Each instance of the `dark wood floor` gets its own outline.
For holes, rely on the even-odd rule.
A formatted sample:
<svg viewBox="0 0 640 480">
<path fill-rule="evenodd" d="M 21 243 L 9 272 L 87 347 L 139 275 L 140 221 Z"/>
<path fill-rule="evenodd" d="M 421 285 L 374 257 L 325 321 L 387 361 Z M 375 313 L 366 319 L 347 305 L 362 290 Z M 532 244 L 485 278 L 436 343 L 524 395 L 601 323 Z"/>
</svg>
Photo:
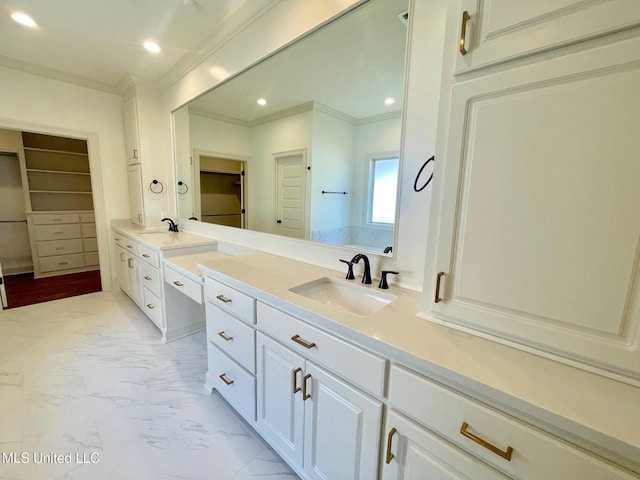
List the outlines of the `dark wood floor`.
<svg viewBox="0 0 640 480">
<path fill-rule="evenodd" d="M 64 298 L 95 292 L 102 290 L 99 270 L 92 271 L 44 278 L 34 279 L 33 273 L 14 275 L 4 277 L 8 304 L 8 308 L 12 308 Z"/>
</svg>

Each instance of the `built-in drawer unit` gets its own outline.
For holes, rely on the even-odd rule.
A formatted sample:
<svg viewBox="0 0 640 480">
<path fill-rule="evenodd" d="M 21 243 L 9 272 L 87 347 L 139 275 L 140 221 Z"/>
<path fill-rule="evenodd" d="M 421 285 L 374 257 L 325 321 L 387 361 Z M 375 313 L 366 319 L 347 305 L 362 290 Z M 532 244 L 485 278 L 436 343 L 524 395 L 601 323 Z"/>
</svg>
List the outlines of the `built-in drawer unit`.
<svg viewBox="0 0 640 480">
<path fill-rule="evenodd" d="M 242 415 L 251 422 L 255 422 L 256 418 L 256 380 L 254 376 L 249 373 L 222 352 L 215 344 L 208 343 L 208 373 L 210 385 L 215 389 Z"/>
<path fill-rule="evenodd" d="M 35 241 L 40 241 L 59 240 L 77 238 L 81 237 L 80 224 L 63 224 L 61 225 L 36 225 L 34 228 Z"/>
<path fill-rule="evenodd" d="M 183 293 L 201 305 L 203 303 L 202 284 L 198 282 L 196 282 L 182 274 L 166 266 L 165 265 L 164 272 L 165 282 Z"/>
<path fill-rule="evenodd" d="M 161 296 L 161 283 L 159 270 L 147 264 L 142 263 L 142 280 L 143 286 L 150 290 L 159 297 Z"/>
<path fill-rule="evenodd" d="M 98 266 L 99 264 L 99 257 L 98 252 L 90 252 L 84 254 L 85 261 L 85 265 L 88 266 Z"/>
<path fill-rule="evenodd" d="M 80 214 L 80 221 L 83 223 L 95 223 L 95 214 L 91 213 L 89 214 Z"/>
<path fill-rule="evenodd" d="M 255 324 L 255 318 L 256 304 L 255 299 L 209 277 L 206 276 L 204 290 L 206 300 L 219 307 L 225 310 L 244 321 L 251 324 Z"/>
<path fill-rule="evenodd" d="M 82 233 L 83 237 L 96 237 L 96 228 L 95 224 L 82 224 L 81 227 L 82 229 Z"/>
<path fill-rule="evenodd" d="M 86 238 L 82 240 L 82 244 L 85 252 L 98 251 L 97 243 L 97 239 L 95 238 Z"/>
<path fill-rule="evenodd" d="M 76 214 L 46 214 L 44 215 L 33 215 L 33 224 L 36 225 L 63 224 L 79 223 L 79 216 Z"/>
<path fill-rule="evenodd" d="M 207 341 L 218 346 L 225 353 L 230 356 L 254 375 L 256 371 L 256 364 L 255 347 L 256 343 L 255 330 L 243 322 L 235 318 L 226 312 L 212 304 L 210 300 L 206 304 L 206 321 Z"/>
<path fill-rule="evenodd" d="M 162 304 L 162 300 L 156 295 L 147 288 L 143 288 L 143 298 L 144 300 L 143 305 L 144 311 L 151 320 L 161 329 L 163 325 Z"/>
<path fill-rule="evenodd" d="M 84 254 L 75 254 L 73 255 L 68 255 L 45 257 L 39 259 L 40 272 L 48 272 L 60 270 L 66 270 L 84 267 L 85 265 Z"/>
<path fill-rule="evenodd" d="M 139 245 L 140 256 L 143 261 L 159 269 L 160 262 L 159 264 L 159 257 L 157 252 L 143 245 Z"/>
<path fill-rule="evenodd" d="M 630 480 L 634 478 L 609 464 L 541 431 L 410 371 L 394 365 L 391 369 L 389 393 L 390 405 L 453 443 L 515 479 L 525 480 L 585 480 Z"/>
<path fill-rule="evenodd" d="M 262 303 L 258 301 L 257 308 L 257 321 L 259 329 L 267 333 L 293 350 L 297 351 L 306 357 L 339 373 L 340 377 L 344 378 L 367 391 L 379 397 L 383 397 L 384 389 L 385 372 L 386 360 L 316 328 L 283 312 Z"/>
<path fill-rule="evenodd" d="M 56 240 L 52 241 L 36 242 L 37 253 L 39 257 L 45 257 L 57 255 L 62 255 L 78 253 L 83 253 L 83 242 L 79 239 L 70 239 L 68 240 Z"/>
<path fill-rule="evenodd" d="M 121 237 L 115 242 L 119 245 L 132 254 L 138 257 L 140 256 L 139 244 L 136 242 L 129 239 L 125 237 Z"/>
</svg>

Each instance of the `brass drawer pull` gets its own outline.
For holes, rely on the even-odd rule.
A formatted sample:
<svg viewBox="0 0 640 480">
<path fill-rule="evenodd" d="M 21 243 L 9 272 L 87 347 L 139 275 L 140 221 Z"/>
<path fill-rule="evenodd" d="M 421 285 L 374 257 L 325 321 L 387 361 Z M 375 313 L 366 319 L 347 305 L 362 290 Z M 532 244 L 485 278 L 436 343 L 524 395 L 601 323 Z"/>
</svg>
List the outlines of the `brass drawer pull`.
<svg viewBox="0 0 640 480">
<path fill-rule="evenodd" d="M 148 281 L 151 281 L 152 279 L 152 277 L 148 276 L 144 276 L 144 279 Z"/>
<path fill-rule="evenodd" d="M 150 255 L 146 254 L 141 255 L 145 258 L 150 258 Z"/>
<path fill-rule="evenodd" d="M 127 260 L 128 266 L 131 270 L 132 269 L 134 268 L 133 263 L 133 259 L 129 258 Z"/>
<path fill-rule="evenodd" d="M 216 297 L 216 298 L 221 301 L 225 303 L 231 303 L 232 301 L 232 299 L 230 299 L 221 294 Z"/>
<path fill-rule="evenodd" d="M 146 304 L 147 308 L 149 309 L 153 309 L 156 307 L 152 304 Z"/>
<path fill-rule="evenodd" d="M 56 231 L 58 232 L 54 232 L 51 234 L 56 235 L 63 235 L 64 233 L 65 232 Z"/>
<path fill-rule="evenodd" d="M 513 450 L 514 449 L 510 446 L 507 447 L 506 452 L 479 437 L 473 434 L 468 431 L 468 422 L 463 422 L 459 433 L 475 442 L 499 456 L 507 460 L 507 461 L 511 461 Z"/>
<path fill-rule="evenodd" d="M 385 459 L 386 464 L 390 464 L 391 460 L 396 456 L 391 452 L 392 446 L 393 435 L 398 431 L 395 427 L 389 431 L 387 439 L 386 461 Z"/>
<path fill-rule="evenodd" d="M 219 375 L 219 378 L 227 385 L 231 385 L 235 382 L 233 380 L 229 380 L 226 376 L 226 373 L 222 373 L 224 374 Z"/>
<path fill-rule="evenodd" d="M 65 247 L 56 247 L 55 250 L 60 251 L 65 250 Z"/>
<path fill-rule="evenodd" d="M 58 265 L 68 265 L 68 262 L 59 262 Z"/>
<path fill-rule="evenodd" d="M 121 252 L 120 255 L 121 262 L 124 262 L 124 253 Z"/>
<path fill-rule="evenodd" d="M 311 374 L 308 374 L 303 377 L 302 393 L 303 395 L 303 401 L 305 401 L 310 398 L 313 396 L 309 393 L 307 393 L 307 380 L 311 378 Z"/>
<path fill-rule="evenodd" d="M 61 218 L 53 218 L 52 217 L 51 222 L 61 222 L 64 220 Z"/>
<path fill-rule="evenodd" d="M 174 281 L 173 284 L 179 287 L 181 287 L 185 285 L 183 284 L 182 283 L 178 281 Z"/>
<path fill-rule="evenodd" d="M 434 303 L 439 303 L 442 301 L 442 297 L 440 295 L 441 281 L 442 277 L 446 274 L 443 272 L 438 272 L 436 281 L 435 294 Z"/>
<path fill-rule="evenodd" d="M 464 10 L 462 18 L 462 24 L 461 29 L 459 50 L 462 55 L 467 55 L 466 44 L 466 31 L 467 23 L 471 18 L 468 11 Z"/>
<path fill-rule="evenodd" d="M 225 340 L 226 341 L 232 341 L 234 337 L 226 335 L 224 331 L 220 331 L 219 333 L 218 331 L 218 336 L 219 336 Z"/>
<path fill-rule="evenodd" d="M 126 247 L 130 249 L 134 247 L 131 245 L 126 245 Z"/>
<path fill-rule="evenodd" d="M 312 342 L 308 342 L 303 339 L 298 335 L 291 336 L 291 340 L 303 346 L 308 349 L 310 349 L 316 347 L 316 344 Z"/>
<path fill-rule="evenodd" d="M 294 394 L 295 394 L 303 389 L 297 385 L 297 379 L 298 373 L 302 371 L 302 368 L 298 367 L 292 371 L 292 375 L 293 393 Z"/>
</svg>

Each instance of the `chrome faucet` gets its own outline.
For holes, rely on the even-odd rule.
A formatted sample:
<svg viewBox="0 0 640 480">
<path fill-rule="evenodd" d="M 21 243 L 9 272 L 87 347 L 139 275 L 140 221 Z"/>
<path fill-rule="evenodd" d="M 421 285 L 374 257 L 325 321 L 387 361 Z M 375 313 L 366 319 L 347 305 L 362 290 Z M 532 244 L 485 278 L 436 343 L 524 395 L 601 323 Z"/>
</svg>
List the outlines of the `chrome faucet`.
<svg viewBox="0 0 640 480">
<path fill-rule="evenodd" d="M 178 227 L 171 218 L 164 218 L 160 220 L 163 222 L 168 221 L 169 223 L 169 231 L 172 232 L 178 232 Z"/>
<path fill-rule="evenodd" d="M 363 254 L 356 254 L 351 261 L 352 264 L 358 264 L 361 259 L 364 260 L 364 268 L 362 280 L 362 283 L 367 284 L 372 284 L 370 269 L 370 265 L 369 260 L 367 256 Z"/>
</svg>

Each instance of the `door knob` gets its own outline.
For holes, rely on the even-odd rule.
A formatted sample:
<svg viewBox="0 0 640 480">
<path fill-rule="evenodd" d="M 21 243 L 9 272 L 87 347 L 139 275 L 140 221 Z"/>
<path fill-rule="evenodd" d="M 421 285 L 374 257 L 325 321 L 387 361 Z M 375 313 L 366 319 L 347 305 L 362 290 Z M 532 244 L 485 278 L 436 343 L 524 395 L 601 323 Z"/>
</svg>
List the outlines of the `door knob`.
<svg viewBox="0 0 640 480">
<path fill-rule="evenodd" d="M 276 222 L 276 223 L 281 224 L 282 222 L 279 218 Z"/>
</svg>

